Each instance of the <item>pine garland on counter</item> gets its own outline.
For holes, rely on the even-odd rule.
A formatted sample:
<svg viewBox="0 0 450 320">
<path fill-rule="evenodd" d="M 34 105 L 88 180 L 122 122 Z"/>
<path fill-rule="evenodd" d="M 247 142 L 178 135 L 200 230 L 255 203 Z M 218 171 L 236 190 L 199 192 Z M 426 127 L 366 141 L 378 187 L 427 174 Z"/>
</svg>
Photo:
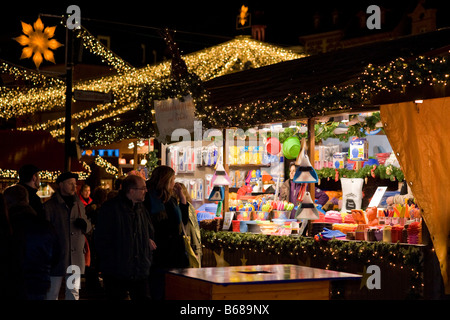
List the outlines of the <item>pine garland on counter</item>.
<svg viewBox="0 0 450 320">
<path fill-rule="evenodd" d="M 242 250 L 248 250 L 266 256 L 276 256 L 297 257 L 301 262 L 310 259 L 312 265 L 326 265 L 326 269 L 341 271 L 346 271 L 348 266 L 362 265 L 367 266 L 371 264 L 401 269 L 400 272 L 408 272 L 411 285 L 409 295 L 416 298 L 422 294 L 423 282 L 423 252 L 421 246 L 403 245 L 396 243 L 333 240 L 325 241 L 317 241 L 310 237 L 295 237 L 233 232 L 219 231 L 218 232 L 201 229 L 202 243 L 204 247 L 216 252 L 224 251 L 235 252 Z"/>
</svg>

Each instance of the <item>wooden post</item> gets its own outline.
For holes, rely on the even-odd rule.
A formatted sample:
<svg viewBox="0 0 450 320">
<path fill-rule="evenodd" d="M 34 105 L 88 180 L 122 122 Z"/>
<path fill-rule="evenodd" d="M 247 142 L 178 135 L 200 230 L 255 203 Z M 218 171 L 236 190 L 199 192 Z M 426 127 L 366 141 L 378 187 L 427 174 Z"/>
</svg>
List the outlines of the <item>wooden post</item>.
<svg viewBox="0 0 450 320">
<path fill-rule="evenodd" d="M 228 155 L 229 150 L 228 145 L 228 140 L 226 136 L 226 129 L 223 129 L 223 141 L 222 145 L 223 151 L 222 153 L 223 157 L 223 166 L 225 171 L 229 176 Z M 228 186 L 224 186 L 224 199 L 222 209 L 222 216 L 224 219 L 225 215 L 225 212 L 228 211 L 229 207 L 229 186 L 227 185 Z"/>
<path fill-rule="evenodd" d="M 307 126 L 308 126 L 308 156 L 312 166 L 314 167 L 315 147 L 315 118 L 308 118 Z M 309 188 L 310 195 L 313 202 L 315 201 L 315 183 L 310 183 Z"/>
<path fill-rule="evenodd" d="M 133 168 L 135 170 L 137 170 L 138 166 L 138 161 L 137 144 L 138 140 L 135 140 L 134 142 L 133 153 L 133 157 L 134 161 Z"/>
</svg>

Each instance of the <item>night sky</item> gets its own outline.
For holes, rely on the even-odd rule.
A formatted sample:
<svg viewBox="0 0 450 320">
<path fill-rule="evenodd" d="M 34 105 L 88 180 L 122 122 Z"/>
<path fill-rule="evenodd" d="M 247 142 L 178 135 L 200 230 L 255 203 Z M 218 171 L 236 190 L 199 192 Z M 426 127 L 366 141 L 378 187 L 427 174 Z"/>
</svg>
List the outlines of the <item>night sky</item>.
<svg viewBox="0 0 450 320">
<path fill-rule="evenodd" d="M 389 7 L 390 14 L 398 14 L 411 11 L 416 6 L 417 0 L 384 1 L 384 0 L 300 1 L 279 0 L 275 1 L 244 1 L 240 0 L 212 1 L 151 1 L 139 2 L 131 1 L 79 1 L 73 2 L 59 1 L 13 2 L 8 4 L 7 9 L 0 10 L 0 58 L 15 63 L 32 68 L 32 62 L 19 59 L 22 47 L 12 39 L 22 34 L 20 20 L 32 24 L 37 18 L 39 13 L 62 16 L 69 4 L 76 4 L 81 8 L 82 25 L 95 35 L 104 34 L 113 34 L 111 48 L 123 59 L 135 64 L 139 43 L 145 43 L 148 51 L 164 51 L 164 44 L 159 31 L 165 27 L 176 30 L 175 39 L 183 53 L 189 53 L 221 43 L 241 34 L 250 34 L 250 29 L 236 30 L 236 18 L 242 5 L 247 5 L 252 16 L 252 24 L 266 24 L 266 42 L 283 46 L 292 46 L 300 44 L 298 37 L 303 34 L 310 34 L 315 32 L 312 27 L 314 13 L 320 13 L 324 18 L 324 25 L 330 22 L 333 10 L 339 10 L 342 24 L 351 29 L 351 24 L 355 19 L 356 13 L 361 10 L 365 11 L 368 5 L 373 4 Z M 49 26 L 58 25 L 58 18 L 42 18 L 44 25 Z M 55 38 L 64 43 L 64 29 L 61 24 L 57 29 Z M 64 53 L 61 47 L 56 53 L 56 58 Z"/>
</svg>

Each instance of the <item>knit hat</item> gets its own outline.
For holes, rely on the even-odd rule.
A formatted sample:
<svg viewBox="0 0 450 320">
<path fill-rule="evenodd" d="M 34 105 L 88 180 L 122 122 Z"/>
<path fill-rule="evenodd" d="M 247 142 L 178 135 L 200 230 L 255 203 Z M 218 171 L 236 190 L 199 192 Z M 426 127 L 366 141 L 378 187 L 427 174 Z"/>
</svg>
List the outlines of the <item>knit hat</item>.
<svg viewBox="0 0 450 320">
<path fill-rule="evenodd" d="M 64 172 L 57 177 L 56 182 L 57 184 L 71 178 L 76 178 L 74 179 L 78 180 L 78 174 L 77 174 L 70 172 Z"/>
<path fill-rule="evenodd" d="M 21 167 L 18 172 L 19 176 L 19 181 L 22 182 L 29 182 L 32 178 L 34 174 L 42 170 L 39 169 L 39 168 L 34 165 L 30 164 L 26 164 Z"/>
</svg>

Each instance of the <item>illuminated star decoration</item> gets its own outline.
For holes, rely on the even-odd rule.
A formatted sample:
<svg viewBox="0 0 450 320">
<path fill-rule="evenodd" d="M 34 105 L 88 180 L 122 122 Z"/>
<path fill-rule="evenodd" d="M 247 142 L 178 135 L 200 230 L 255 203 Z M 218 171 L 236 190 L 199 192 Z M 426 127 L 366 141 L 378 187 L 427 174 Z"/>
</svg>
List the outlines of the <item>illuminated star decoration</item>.
<svg viewBox="0 0 450 320">
<path fill-rule="evenodd" d="M 243 4 L 240 11 L 239 20 L 240 23 L 243 27 L 246 24 L 248 16 L 248 7 L 247 7 L 244 5 Z"/>
<path fill-rule="evenodd" d="M 39 17 L 33 26 L 21 21 L 23 34 L 15 38 L 16 41 L 23 46 L 21 58 L 19 59 L 25 59 L 33 56 L 33 61 L 38 69 L 43 60 L 43 59 L 55 63 L 53 52 L 50 49 L 54 50 L 63 45 L 53 38 L 55 32 L 56 26 L 44 28 L 44 25 Z"/>
<path fill-rule="evenodd" d="M 369 278 L 370 274 L 370 272 L 368 275 L 367 271 L 367 267 L 365 266 L 364 265 L 364 269 L 362 273 L 357 273 L 362 275 L 360 286 L 360 290 L 364 287 L 366 286 L 368 278 Z"/>
<path fill-rule="evenodd" d="M 229 263 L 225 261 L 224 257 L 224 253 L 223 248 L 220 253 L 220 255 L 215 252 L 214 253 L 215 258 L 216 262 L 216 267 L 225 267 L 229 266 Z"/>
</svg>

